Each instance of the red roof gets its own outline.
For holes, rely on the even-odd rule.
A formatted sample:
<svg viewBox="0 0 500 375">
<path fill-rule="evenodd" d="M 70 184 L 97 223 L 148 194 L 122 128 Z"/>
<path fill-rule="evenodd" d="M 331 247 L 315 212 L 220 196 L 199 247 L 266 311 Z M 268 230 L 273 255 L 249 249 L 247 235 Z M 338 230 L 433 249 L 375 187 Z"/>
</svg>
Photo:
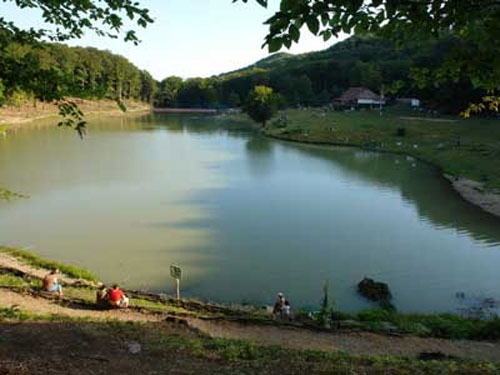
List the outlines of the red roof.
<svg viewBox="0 0 500 375">
<path fill-rule="evenodd" d="M 366 88 L 360 87 L 352 87 L 346 91 L 339 97 L 334 100 L 339 101 L 356 101 L 360 99 L 374 100 L 378 101 L 381 100 L 381 97 L 370 90 Z"/>
</svg>

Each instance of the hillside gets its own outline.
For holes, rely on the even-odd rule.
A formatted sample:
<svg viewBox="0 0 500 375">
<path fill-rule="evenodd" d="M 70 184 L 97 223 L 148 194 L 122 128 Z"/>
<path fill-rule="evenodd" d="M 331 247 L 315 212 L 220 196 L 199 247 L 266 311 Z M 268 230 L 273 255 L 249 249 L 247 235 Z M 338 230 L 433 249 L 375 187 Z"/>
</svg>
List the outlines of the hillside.
<svg viewBox="0 0 500 375">
<path fill-rule="evenodd" d="M 469 103 L 478 99 L 484 93 L 474 89 L 468 81 L 442 82 L 439 87 L 419 88 L 410 77 L 415 68 L 428 69 L 438 65 L 442 58 L 443 52 L 456 42 L 450 38 L 428 41 L 418 41 L 396 48 L 393 42 L 373 37 L 359 37 L 355 36 L 340 42 L 325 50 L 297 55 L 277 53 L 244 68 L 209 78 L 197 78 L 173 81 L 170 77 L 159 83 L 159 90 L 156 101 L 157 106 L 185 107 L 208 106 L 237 106 L 245 99 L 249 92 L 255 85 L 262 84 L 272 87 L 283 96 L 286 106 L 320 106 L 328 103 L 349 87 L 358 86 L 367 87 L 378 93 L 383 85 L 386 90 L 397 83 L 399 87 L 398 95 L 407 97 L 418 96 L 429 107 L 456 114 Z"/>
</svg>

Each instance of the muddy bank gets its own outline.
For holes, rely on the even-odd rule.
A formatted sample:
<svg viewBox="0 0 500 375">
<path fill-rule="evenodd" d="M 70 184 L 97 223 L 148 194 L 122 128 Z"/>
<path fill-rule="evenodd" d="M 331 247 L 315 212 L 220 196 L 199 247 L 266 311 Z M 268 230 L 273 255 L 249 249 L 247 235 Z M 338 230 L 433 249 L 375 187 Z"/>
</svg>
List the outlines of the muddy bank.
<svg viewBox="0 0 500 375">
<path fill-rule="evenodd" d="M 30 103 L 17 107 L 0 107 L 0 125 L 7 131 L 31 126 L 52 125 L 60 120 L 58 106 L 52 103 L 37 103 L 36 106 Z M 132 116 L 146 113 L 151 111 L 151 106 L 145 103 L 133 101 L 125 101 L 124 103 L 127 109 L 124 113 L 113 100 L 95 100 L 73 99 L 88 119 L 97 116 Z M 54 119 L 54 122 L 50 121 L 44 121 L 40 123 L 37 121 Z"/>
<path fill-rule="evenodd" d="M 444 177 L 450 181 L 454 189 L 467 201 L 496 216 L 500 217 L 500 194 L 497 194 L 486 191 L 481 183 L 465 178 L 460 178 L 445 174 Z"/>
</svg>

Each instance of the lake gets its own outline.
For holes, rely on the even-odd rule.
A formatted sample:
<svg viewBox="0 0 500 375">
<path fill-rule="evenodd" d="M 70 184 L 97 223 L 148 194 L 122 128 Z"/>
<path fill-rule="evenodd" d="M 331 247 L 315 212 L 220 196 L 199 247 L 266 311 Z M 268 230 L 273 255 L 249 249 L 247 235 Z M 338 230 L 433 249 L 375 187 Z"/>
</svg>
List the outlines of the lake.
<svg viewBox="0 0 500 375">
<path fill-rule="evenodd" d="M 123 119 L 117 118 L 91 120 L 86 138 L 80 140 L 74 131 L 50 126 L 18 130 L 0 139 L 0 186 L 31 195 L 29 199 L 0 202 L 0 244 L 32 249 L 45 257 L 75 264 L 93 270 L 105 282 L 118 282 L 129 288 L 172 293 L 175 285 L 169 274 L 169 266 L 174 263 L 182 267 L 181 295 L 222 302 L 272 304 L 276 292 L 283 291 L 294 307 L 318 307 L 325 280 L 329 280 L 335 308 L 353 312 L 373 305 L 356 295 L 356 284 L 365 276 L 389 283 L 396 307 L 405 312 L 455 312 L 465 304 L 456 293 L 464 293 L 468 301 L 490 297 L 500 301 L 500 220 L 462 200 L 435 168 L 405 156 L 369 152 L 354 148 L 303 145 L 266 139 L 246 124 L 211 116 L 179 115 L 146 115 L 138 118 Z"/>
</svg>

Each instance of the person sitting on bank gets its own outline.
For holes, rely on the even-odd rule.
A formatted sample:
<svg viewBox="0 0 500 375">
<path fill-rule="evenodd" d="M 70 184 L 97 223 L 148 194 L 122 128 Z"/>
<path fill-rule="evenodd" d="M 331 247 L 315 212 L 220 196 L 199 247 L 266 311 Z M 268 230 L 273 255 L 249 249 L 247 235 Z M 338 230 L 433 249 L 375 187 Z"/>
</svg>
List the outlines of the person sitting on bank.
<svg viewBox="0 0 500 375">
<path fill-rule="evenodd" d="M 116 284 L 109 290 L 108 295 L 108 300 L 110 305 L 114 307 L 121 308 L 127 308 L 129 304 L 129 300 L 121 289 Z"/>
<path fill-rule="evenodd" d="M 285 302 L 285 298 L 283 293 L 279 292 L 277 295 L 276 303 L 274 304 L 273 313 L 276 319 L 282 318 L 284 304 Z"/>
<path fill-rule="evenodd" d="M 291 306 L 288 300 L 285 300 L 284 305 L 282 309 L 282 319 L 289 320 L 291 320 Z"/>
<path fill-rule="evenodd" d="M 59 269 L 55 268 L 43 278 L 43 289 L 48 292 L 55 293 L 56 293 L 60 299 L 63 295 L 62 287 L 61 285 L 58 281 L 58 276 L 60 273 Z"/>
<path fill-rule="evenodd" d="M 96 293 L 96 303 L 99 308 L 104 308 L 109 307 L 108 290 L 104 284 L 98 288 L 98 289 Z"/>
</svg>

